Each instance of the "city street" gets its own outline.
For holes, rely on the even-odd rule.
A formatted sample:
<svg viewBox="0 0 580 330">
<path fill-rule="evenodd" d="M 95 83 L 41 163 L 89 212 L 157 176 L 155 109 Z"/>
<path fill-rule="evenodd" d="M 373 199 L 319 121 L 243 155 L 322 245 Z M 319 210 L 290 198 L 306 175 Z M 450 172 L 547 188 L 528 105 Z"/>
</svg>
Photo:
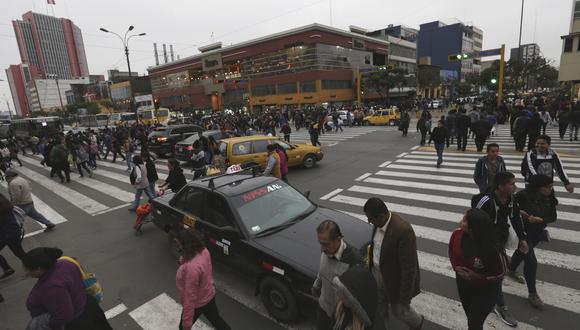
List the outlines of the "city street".
<svg viewBox="0 0 580 330">
<path fill-rule="evenodd" d="M 447 243 L 477 189 L 472 180 L 473 169 L 478 156 L 471 138 L 466 153 L 459 153 L 454 146 L 446 150 L 442 169 L 435 168 L 436 156 L 432 147 L 417 147 L 420 135 L 415 132 L 413 121 L 408 137 L 402 137 L 395 127 L 344 127 L 344 133 L 321 135 L 325 157 L 313 170 L 290 169 L 289 182 L 302 192 L 310 189 L 313 202 L 345 212 L 366 221 L 362 207 L 368 197 L 377 196 L 384 200 L 392 211 L 398 212 L 413 225 L 418 243 L 422 293 L 413 300 L 413 307 L 427 319 L 423 329 L 466 329 L 465 316 L 458 299 L 453 272 L 447 257 Z M 20 156 L 24 166 L 15 168 L 31 183 L 37 209 L 58 224 L 54 232 L 44 233 L 39 225 L 30 218 L 26 223 L 27 236 L 23 244 L 25 250 L 40 246 L 57 246 L 66 254 L 78 258 L 89 271 L 96 273 L 104 289 L 105 298 L 101 304 L 114 329 L 177 329 L 180 312 L 175 286 L 176 260 L 172 257 L 167 236 L 152 224 L 145 224 L 142 235 L 136 235 L 132 227 L 136 214 L 126 212 L 134 195 L 124 164 L 101 161 L 92 178 L 80 179 L 76 173 L 71 174 L 72 184 L 63 185 L 48 177 L 49 169 L 41 166 L 37 156 Z M 504 285 L 507 304 L 520 323 L 518 329 L 564 329 L 580 321 L 580 202 L 580 157 L 578 142 L 554 139 L 553 147 L 560 153 L 569 176 L 577 188 L 574 194 L 567 194 L 558 180 L 555 184 L 555 190 L 560 202 L 557 222 L 549 226 L 552 242 L 540 244 L 536 251 L 538 258 L 538 292 L 546 304 L 544 311 L 537 311 L 528 304 L 526 287 L 506 278 Z M 217 302 L 223 316 L 234 329 L 308 329 L 314 326 L 313 316 L 305 316 L 299 323 L 288 326 L 277 323 L 268 316 L 258 297 L 254 297 L 254 287 L 251 281 L 237 277 L 235 271 L 215 261 L 214 272 L 218 292 Z M 6 248 L 2 253 L 17 270 L 16 275 L 0 283 L 0 293 L 7 299 L 0 309 L 0 329 L 23 329 L 29 318 L 23 305 L 34 281 L 26 277 L 17 260 Z M 523 154 L 515 152 L 507 126 L 500 126 L 490 141 L 498 142 L 509 170 L 516 173 L 518 188 L 524 187 L 519 168 Z M 489 328 L 508 329 L 494 314 L 487 318 Z M 306 131 L 292 135 L 292 143 L 308 140 Z M 163 160 L 157 160 L 161 180 L 165 179 L 167 171 Z M 196 322 L 195 329 L 211 329 L 204 322 Z M 557 137 L 557 128 L 549 126 L 547 134 Z M 405 329 L 394 321 L 392 329 Z M 2 181 L 1 192 L 5 193 L 6 184 Z M 347 242 L 350 233 L 344 233 Z"/>
</svg>

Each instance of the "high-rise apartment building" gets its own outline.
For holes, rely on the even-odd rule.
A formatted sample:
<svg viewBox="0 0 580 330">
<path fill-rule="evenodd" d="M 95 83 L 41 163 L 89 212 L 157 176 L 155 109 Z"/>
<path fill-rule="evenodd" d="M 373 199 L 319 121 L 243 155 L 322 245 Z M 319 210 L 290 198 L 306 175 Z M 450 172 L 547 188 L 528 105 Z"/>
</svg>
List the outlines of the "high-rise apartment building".
<svg viewBox="0 0 580 330">
<path fill-rule="evenodd" d="M 539 45 L 535 43 L 531 43 L 529 44 L 525 44 L 520 46 L 521 52 L 521 60 L 524 62 L 528 62 L 540 56 L 541 54 Z M 518 60 L 519 55 L 517 47 L 511 49 L 510 55 L 510 59 L 517 60 Z"/>
<path fill-rule="evenodd" d="M 81 77 L 87 77 L 89 73 L 81 30 L 70 20 L 32 12 L 28 12 L 22 15 L 22 20 L 13 20 L 13 25 L 18 45 L 22 63 L 28 64 L 36 68 L 40 76 L 44 78 L 55 77 L 62 79 L 71 79 Z"/>
</svg>

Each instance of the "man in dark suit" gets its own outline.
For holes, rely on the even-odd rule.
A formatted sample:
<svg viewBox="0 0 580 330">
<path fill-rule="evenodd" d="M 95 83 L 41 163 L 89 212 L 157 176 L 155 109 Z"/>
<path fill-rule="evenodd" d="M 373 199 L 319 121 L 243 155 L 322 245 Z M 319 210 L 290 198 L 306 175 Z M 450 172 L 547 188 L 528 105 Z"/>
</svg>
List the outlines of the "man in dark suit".
<svg viewBox="0 0 580 330">
<path fill-rule="evenodd" d="M 380 198 L 372 197 L 364 204 L 364 211 L 369 221 L 373 226 L 372 240 L 368 252 L 369 267 L 375 278 L 379 289 L 379 309 L 384 316 L 385 329 L 387 328 L 388 308 L 389 304 L 393 315 L 404 323 L 411 329 L 421 329 L 424 320 L 423 316 L 415 312 L 411 306 L 411 299 L 420 293 L 420 277 L 415 234 L 411 225 L 399 215 L 389 211 L 385 203 Z"/>
</svg>

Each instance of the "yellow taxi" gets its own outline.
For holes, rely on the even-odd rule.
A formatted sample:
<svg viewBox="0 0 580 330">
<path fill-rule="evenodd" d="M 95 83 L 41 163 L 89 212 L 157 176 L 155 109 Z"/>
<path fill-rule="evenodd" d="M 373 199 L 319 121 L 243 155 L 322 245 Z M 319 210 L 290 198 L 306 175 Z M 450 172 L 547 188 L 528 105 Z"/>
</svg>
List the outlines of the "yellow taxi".
<svg viewBox="0 0 580 330">
<path fill-rule="evenodd" d="M 265 169 L 267 158 L 267 146 L 270 144 L 277 144 L 284 148 L 288 156 L 288 167 L 298 166 L 302 166 L 306 168 L 311 168 L 315 166 L 318 161 L 322 160 L 323 156 L 320 147 L 315 147 L 308 144 L 291 144 L 284 142 L 280 137 L 272 136 L 257 135 L 253 136 L 247 136 L 222 139 L 219 146 L 220 150 L 225 157 L 227 165 L 240 164 L 256 164 Z"/>
<path fill-rule="evenodd" d="M 401 118 L 401 114 L 399 110 L 395 107 L 392 108 L 376 110 L 374 114 L 366 117 L 362 120 L 369 125 L 387 125 L 391 126 L 398 125 Z"/>
</svg>

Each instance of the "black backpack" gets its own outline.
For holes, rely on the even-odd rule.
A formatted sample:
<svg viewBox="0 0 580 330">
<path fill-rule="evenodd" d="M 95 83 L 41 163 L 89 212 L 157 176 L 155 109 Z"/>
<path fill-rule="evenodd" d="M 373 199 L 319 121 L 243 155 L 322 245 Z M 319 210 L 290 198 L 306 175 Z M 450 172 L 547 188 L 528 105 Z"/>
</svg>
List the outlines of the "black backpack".
<svg viewBox="0 0 580 330">
<path fill-rule="evenodd" d="M 136 179 L 136 170 L 137 166 L 134 166 L 130 174 L 130 177 L 129 177 L 131 185 L 135 185 Z"/>
</svg>

